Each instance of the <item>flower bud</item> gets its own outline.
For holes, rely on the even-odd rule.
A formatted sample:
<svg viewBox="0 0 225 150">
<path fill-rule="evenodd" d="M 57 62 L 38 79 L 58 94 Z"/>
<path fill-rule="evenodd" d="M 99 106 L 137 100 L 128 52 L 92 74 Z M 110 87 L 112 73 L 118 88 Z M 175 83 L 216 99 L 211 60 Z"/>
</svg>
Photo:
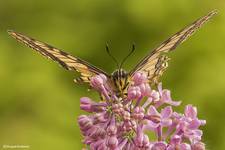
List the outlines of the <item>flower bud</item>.
<svg viewBox="0 0 225 150">
<path fill-rule="evenodd" d="M 138 85 L 146 82 L 147 81 L 147 77 L 146 74 L 138 72 L 136 73 L 135 73 L 132 79 L 133 80 L 135 85 Z"/>
<path fill-rule="evenodd" d="M 182 150 L 192 150 L 190 145 L 186 143 L 182 143 L 181 145 L 180 143 L 179 149 Z M 193 150 L 194 150 L 194 149 L 193 148 Z"/>
<path fill-rule="evenodd" d="M 144 83 L 140 84 L 139 86 L 142 96 L 146 96 L 150 95 L 151 91 L 151 89 L 149 85 L 150 84 Z"/>
<path fill-rule="evenodd" d="M 150 95 L 152 98 L 153 103 L 154 102 L 158 102 L 160 100 L 160 96 L 159 92 L 158 92 L 154 90 L 152 90 Z"/>
<path fill-rule="evenodd" d="M 179 135 L 175 135 L 171 138 L 170 142 L 171 144 L 176 145 L 182 142 L 180 141 L 182 140 L 180 136 Z"/>
<path fill-rule="evenodd" d="M 152 146 L 151 150 L 166 150 L 166 149 L 167 146 L 165 142 L 157 142 Z"/>
<path fill-rule="evenodd" d="M 92 120 L 88 117 L 85 115 L 81 115 L 80 117 L 79 115 L 78 122 L 80 127 L 83 132 L 87 131 L 89 129 L 93 126 Z"/>
<path fill-rule="evenodd" d="M 108 135 L 115 135 L 117 132 L 117 128 L 115 127 L 117 126 L 111 125 L 107 128 L 107 131 Z"/>
<path fill-rule="evenodd" d="M 99 75 L 97 75 L 91 78 L 90 81 L 90 85 L 96 89 L 99 90 L 101 90 L 104 84 L 106 83 L 107 79 L 105 75 L 101 74 Z"/>
<path fill-rule="evenodd" d="M 130 87 L 128 90 L 128 100 L 137 99 L 141 97 L 142 95 L 141 91 L 139 86 L 132 86 L 134 87 Z"/>
<path fill-rule="evenodd" d="M 92 101 L 90 98 L 86 97 L 82 97 L 80 100 L 80 109 L 81 109 L 87 112 L 100 112 L 104 110 L 105 108 L 105 106 L 106 104 L 102 102 L 103 103 L 97 103 Z"/>
<path fill-rule="evenodd" d="M 115 149 L 117 147 L 118 143 L 118 138 L 117 140 L 116 136 L 111 136 L 113 137 L 109 137 L 107 141 L 107 146 L 111 148 L 111 149 Z"/>
<path fill-rule="evenodd" d="M 88 130 L 89 136 L 95 139 L 97 139 L 101 137 L 102 138 L 104 138 L 106 134 L 105 130 L 103 129 L 105 128 L 94 126 L 92 128 Z"/>
<path fill-rule="evenodd" d="M 91 106 L 93 102 L 92 101 L 90 98 L 86 97 L 82 97 L 80 100 L 80 109 L 81 109 L 88 112 L 92 112 Z"/>
<path fill-rule="evenodd" d="M 194 150 L 205 150 L 205 144 L 201 142 L 198 142 L 194 144 L 193 143 L 192 148 Z"/>
<path fill-rule="evenodd" d="M 140 120 L 144 118 L 144 110 L 145 112 L 144 108 L 138 106 L 138 107 L 135 108 L 133 113 L 132 116 L 134 118 L 138 120 Z"/>
<path fill-rule="evenodd" d="M 125 119 L 124 120 L 128 121 L 126 120 L 130 120 L 130 113 L 127 111 L 123 111 L 123 116 L 121 116 Z"/>
</svg>

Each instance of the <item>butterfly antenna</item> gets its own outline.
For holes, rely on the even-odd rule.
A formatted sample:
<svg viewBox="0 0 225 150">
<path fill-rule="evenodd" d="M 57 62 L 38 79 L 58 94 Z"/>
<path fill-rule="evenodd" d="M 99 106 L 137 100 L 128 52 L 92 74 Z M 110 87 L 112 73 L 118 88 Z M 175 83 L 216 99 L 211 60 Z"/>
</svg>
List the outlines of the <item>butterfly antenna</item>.
<svg viewBox="0 0 225 150">
<path fill-rule="evenodd" d="M 116 64 L 119 69 L 119 64 L 115 57 L 112 55 L 109 49 L 109 46 L 107 42 L 106 45 L 106 51 L 108 54 L 113 60 Z"/>
<path fill-rule="evenodd" d="M 127 59 L 127 57 L 128 59 L 130 55 L 134 52 L 136 47 L 135 48 L 135 43 L 133 43 L 132 46 L 132 48 L 128 55 L 123 59 L 119 67 L 119 70 L 123 65 L 124 63 Z"/>
</svg>

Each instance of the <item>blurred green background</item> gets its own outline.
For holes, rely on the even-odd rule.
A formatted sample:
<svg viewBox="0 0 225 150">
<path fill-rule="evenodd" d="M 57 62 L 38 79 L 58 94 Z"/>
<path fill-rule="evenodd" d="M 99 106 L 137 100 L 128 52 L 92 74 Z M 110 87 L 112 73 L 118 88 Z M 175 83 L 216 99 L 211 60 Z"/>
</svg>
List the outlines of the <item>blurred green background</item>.
<svg viewBox="0 0 225 150">
<path fill-rule="evenodd" d="M 198 107 L 199 117 L 207 120 L 207 125 L 203 128 L 204 132 L 203 140 L 207 145 L 207 149 L 220 150 L 225 149 L 225 115 L 224 111 L 225 99 L 225 0 L 219 0 L 114 0 L 76 0 L 72 1 L 38 0 L 0 0 L 0 116 L 0 146 L 14 144 L 29 145 L 31 150 L 47 150 L 51 149 L 58 150 L 64 149 L 69 150 L 82 148 L 81 137 L 76 118 L 84 112 L 79 110 L 79 98 L 88 95 L 97 100 L 98 96 L 93 93 L 88 93 L 85 86 L 78 86 L 73 83 L 74 73 L 63 70 L 54 63 L 45 59 L 32 50 L 18 43 L 7 34 L 6 29 L 13 29 L 51 44 L 72 54 L 80 57 L 111 73 L 116 67 L 105 51 L 104 45 L 108 40 L 113 54 L 120 60 L 127 54 L 134 41 L 137 47 L 135 54 L 130 57 L 124 67 L 126 71 L 130 69 L 153 48 L 182 28 L 196 19 L 206 14 L 213 9 L 218 9 L 219 14 L 215 17 L 193 36 L 170 54 L 172 58 L 169 68 L 162 78 L 163 85 L 172 91 L 172 98 L 183 101 L 179 111 L 183 111 L 184 105 L 190 103 Z"/>
</svg>

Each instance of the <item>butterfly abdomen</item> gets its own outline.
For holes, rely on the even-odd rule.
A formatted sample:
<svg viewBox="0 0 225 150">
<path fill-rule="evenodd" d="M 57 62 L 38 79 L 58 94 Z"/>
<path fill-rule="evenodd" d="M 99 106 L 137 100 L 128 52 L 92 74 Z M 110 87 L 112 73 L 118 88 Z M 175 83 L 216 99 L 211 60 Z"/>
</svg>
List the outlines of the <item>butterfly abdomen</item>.
<svg viewBox="0 0 225 150">
<path fill-rule="evenodd" d="M 112 74 L 111 79 L 113 83 L 114 87 L 114 89 L 117 95 L 120 96 L 126 95 L 127 88 L 129 84 L 129 77 L 128 73 L 124 70 L 123 69 L 119 69 L 115 71 Z"/>
</svg>

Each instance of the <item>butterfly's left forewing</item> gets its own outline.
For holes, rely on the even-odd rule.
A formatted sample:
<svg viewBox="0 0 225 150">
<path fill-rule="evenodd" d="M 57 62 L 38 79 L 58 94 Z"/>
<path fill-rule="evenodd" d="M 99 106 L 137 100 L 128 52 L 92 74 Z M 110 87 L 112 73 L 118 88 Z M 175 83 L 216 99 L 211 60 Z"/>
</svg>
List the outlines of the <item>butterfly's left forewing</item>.
<svg viewBox="0 0 225 150">
<path fill-rule="evenodd" d="M 35 50 L 44 56 L 53 60 L 57 62 L 64 68 L 68 70 L 74 70 L 80 73 L 80 77 L 76 79 L 75 78 L 75 82 L 80 82 L 78 83 L 84 82 L 88 83 L 90 82 L 90 78 L 94 76 L 99 74 L 103 74 L 109 77 L 109 75 L 102 70 L 81 59 L 77 57 L 72 56 L 67 53 L 60 50 L 50 45 L 40 41 L 34 39 L 24 35 L 23 34 L 12 31 L 8 31 L 9 34 L 20 42 Z"/>
<path fill-rule="evenodd" d="M 150 83 L 157 84 L 158 82 L 159 77 L 161 76 L 167 67 L 168 65 L 167 63 L 169 59 L 165 54 L 173 50 L 180 44 L 183 42 L 190 36 L 199 28 L 205 23 L 213 16 L 217 13 L 217 11 L 213 11 L 211 12 L 205 16 L 197 20 L 190 25 L 178 32 L 165 41 L 158 47 L 152 51 L 152 52 L 139 62 L 133 70 L 131 70 L 130 74 L 131 78 L 136 72 L 140 72 L 145 73 L 148 77 Z"/>
</svg>

